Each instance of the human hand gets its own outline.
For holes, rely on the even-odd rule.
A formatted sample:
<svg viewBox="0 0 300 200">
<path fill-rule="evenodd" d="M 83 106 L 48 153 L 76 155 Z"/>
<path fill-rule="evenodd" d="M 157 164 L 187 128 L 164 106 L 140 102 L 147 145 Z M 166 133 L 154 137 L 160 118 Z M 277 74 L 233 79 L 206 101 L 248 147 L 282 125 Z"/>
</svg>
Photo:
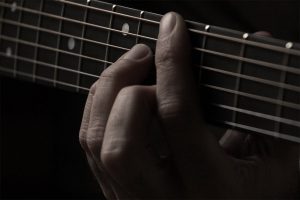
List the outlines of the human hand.
<svg viewBox="0 0 300 200">
<path fill-rule="evenodd" d="M 170 198 L 240 197 L 292 197 L 296 194 L 299 178 L 298 166 L 299 152 L 299 146 L 292 143 L 265 137 L 249 136 L 245 134 L 238 134 L 234 131 L 226 133 L 219 144 L 209 127 L 203 120 L 200 102 L 205 97 L 199 96 L 193 75 L 190 60 L 190 45 L 186 28 L 184 22 L 180 16 L 174 13 L 169 13 L 163 17 L 156 49 L 155 62 L 153 64 L 153 56 L 149 48 L 144 45 L 137 45 L 101 74 L 100 79 L 92 86 L 87 101 L 80 131 L 80 142 L 86 153 L 90 165 L 107 199 Z M 147 76 L 152 65 L 156 65 L 157 79 L 155 86 L 144 86 L 140 85 Z"/>
</svg>

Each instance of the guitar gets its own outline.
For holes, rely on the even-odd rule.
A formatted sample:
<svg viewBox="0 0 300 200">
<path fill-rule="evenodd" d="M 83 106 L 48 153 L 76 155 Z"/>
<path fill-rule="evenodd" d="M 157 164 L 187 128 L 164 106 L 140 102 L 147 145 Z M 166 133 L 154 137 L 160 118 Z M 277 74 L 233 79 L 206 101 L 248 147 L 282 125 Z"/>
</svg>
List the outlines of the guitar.
<svg viewBox="0 0 300 200">
<path fill-rule="evenodd" d="M 162 16 L 157 14 L 116 5 L 94 0 L 59 0 L 55 1 L 43 0 L 32 1 L 20 0 L 0 1 L 0 71 L 2 75 L 30 81 L 76 92 L 87 93 L 91 84 L 97 80 L 102 71 L 137 43 L 145 43 L 155 50 L 155 44 L 158 34 L 159 22 Z M 205 93 L 207 120 L 219 124 L 245 131 L 272 136 L 295 142 L 300 142 L 300 44 L 271 38 L 261 37 L 246 33 L 189 21 L 186 21 L 193 45 L 192 58 L 198 78 L 199 89 Z"/>
</svg>

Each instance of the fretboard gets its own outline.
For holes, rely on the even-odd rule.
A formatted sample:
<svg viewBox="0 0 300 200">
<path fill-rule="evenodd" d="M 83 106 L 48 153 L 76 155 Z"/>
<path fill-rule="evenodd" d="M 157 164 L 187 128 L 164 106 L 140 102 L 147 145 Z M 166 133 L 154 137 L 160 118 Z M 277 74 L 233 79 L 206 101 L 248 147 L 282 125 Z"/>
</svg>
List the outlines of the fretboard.
<svg viewBox="0 0 300 200">
<path fill-rule="evenodd" d="M 5 0 L 0 2 L 0 74 L 64 89 L 87 93 L 90 87 L 98 78 L 102 71 L 137 43 L 144 43 L 150 46 L 154 52 L 158 34 L 160 15 L 94 0 L 56 0 Z M 190 34 L 193 46 L 192 54 L 194 67 L 198 77 L 199 91 L 203 92 L 206 100 L 205 104 L 207 120 L 234 128 L 284 139 L 300 143 L 300 44 L 268 38 L 200 23 L 186 21 Z"/>
</svg>

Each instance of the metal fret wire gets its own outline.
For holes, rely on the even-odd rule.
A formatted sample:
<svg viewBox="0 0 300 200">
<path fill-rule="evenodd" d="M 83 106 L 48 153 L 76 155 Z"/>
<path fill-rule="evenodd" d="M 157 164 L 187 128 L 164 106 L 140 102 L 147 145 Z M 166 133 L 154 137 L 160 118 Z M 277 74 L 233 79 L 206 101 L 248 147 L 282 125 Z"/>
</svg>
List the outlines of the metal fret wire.
<svg viewBox="0 0 300 200">
<path fill-rule="evenodd" d="M 82 58 L 81 56 L 77 59 L 79 59 L 77 70 L 78 68 L 78 71 L 81 71 Z M 88 13 L 89 12 L 88 9 L 85 9 L 83 18 L 84 22 L 86 22 Z M 82 55 L 83 53 L 83 42 L 81 39 L 80 44 L 80 50 L 79 55 Z M 86 26 L 83 26 L 81 37 L 82 38 L 84 38 L 86 33 Z M 80 85 L 80 73 L 77 73 L 77 85 Z M 77 87 L 76 91 L 78 92 L 79 90 Z M 87 1 L 87 4 L 89 4 L 89 1 Z"/>
<path fill-rule="evenodd" d="M 300 92 L 300 87 L 284 83 L 280 83 L 275 81 L 272 81 L 255 77 L 250 76 L 242 74 L 240 74 L 228 71 L 205 66 L 201 66 L 195 65 L 197 68 L 202 69 L 200 68 L 207 70 L 212 71 L 223 74 L 233 76 L 244 79 L 273 86 L 276 86 L 280 88 L 286 89 L 297 92 Z M 80 54 L 53 48 L 48 46 L 40 45 L 42 44 L 37 44 L 22 40 L 0 35 L 0 38 L 4 39 L 9 41 L 16 42 L 32 46 L 34 46 L 45 49 L 72 55 L 81 58 L 90 59 L 99 62 L 110 64 L 114 63 L 112 62 L 107 61 L 99 59 L 98 59 Z M 57 65 L 57 64 L 58 63 L 54 64 Z"/>
<path fill-rule="evenodd" d="M 228 36 L 221 35 L 209 32 L 197 30 L 195 29 L 188 29 L 189 31 L 197 33 L 201 35 L 204 35 L 218 38 L 244 44 L 263 48 L 284 53 L 289 53 L 287 54 L 293 55 L 300 56 L 300 51 L 293 49 L 287 49 L 283 47 L 273 46 L 275 45 L 263 44 L 258 42 L 246 40 L 241 39 Z M 106 27 L 80 21 L 68 18 L 62 18 L 56 15 L 51 14 L 47 13 L 42 13 L 32 9 L 24 8 L 19 6 L 15 7 L 20 10 L 23 10 L 29 12 L 59 19 L 64 19 L 64 20 L 80 24 L 83 24 L 97 28 L 108 30 L 116 32 L 123 33 L 123 31 L 115 29 L 110 29 Z M 60 0 L 56 0 L 64 3 L 83 7 L 87 7 L 91 9 L 100 11 L 113 14 L 119 16 L 121 16 L 139 20 L 140 18 L 116 12 L 98 8 L 90 7 L 92 6 L 87 6 L 69 1 Z M 157 41 L 157 39 L 155 38 L 150 37 L 142 35 L 140 35 L 128 32 L 126 34 L 150 40 Z M 142 18 L 141 20 L 145 22 L 159 24 L 159 22 Z M 0 5 L 1 5 L 5 7 L 10 7 L 10 5 L 9 4 L 1 3 L 0 1 Z M 185 22 L 189 22 L 191 21 L 187 21 Z"/>
<path fill-rule="evenodd" d="M 237 70 L 238 72 L 237 71 L 238 77 L 236 78 L 235 89 L 233 90 L 237 91 L 240 91 L 240 81 L 241 77 L 240 75 L 242 74 L 243 66 L 244 63 L 241 61 L 238 62 Z M 238 107 L 239 101 L 239 95 L 235 95 L 234 98 L 233 103 L 234 107 Z M 241 46 L 240 51 L 240 55 L 238 56 L 243 57 L 244 57 L 245 49 L 246 44 L 245 46 L 244 42 Z M 236 109 L 233 113 L 232 120 L 232 122 L 236 123 L 237 118 L 237 114 Z M 243 37 L 245 41 L 246 38 Z"/>
<path fill-rule="evenodd" d="M 54 68 L 54 75 L 53 80 L 54 78 L 53 85 L 55 88 L 56 86 L 56 82 L 58 74 L 58 69 L 55 67 Z M 57 50 L 55 53 L 55 65 L 53 66 L 57 66 L 58 66 L 59 58 L 59 53 Z M 55 34 L 58 36 L 56 45 L 57 49 L 59 48 L 61 40 L 61 36 L 63 35 L 60 34 Z M 65 4 L 63 4 L 61 8 L 60 15 L 63 16 L 65 11 Z M 59 21 L 59 25 L 58 29 L 60 33 L 62 29 L 62 20 Z M 41 31 L 40 28 L 39 31 Z"/>
<path fill-rule="evenodd" d="M 245 130 L 252 131 L 264 134 L 266 135 L 275 136 L 279 138 L 285 139 L 296 142 L 300 142 L 300 138 L 282 133 L 279 133 L 271 131 L 264 129 L 260 129 L 258 128 L 245 125 L 231 122 L 225 121 L 219 121 L 219 123 L 220 123 L 231 126 L 231 127 L 236 128 L 240 128 Z M 89 89 L 84 87 L 63 82 L 57 81 L 56 80 L 57 83 L 73 88 L 78 88 L 87 92 L 89 91 Z M 53 81 L 53 79 L 51 79 L 39 76 L 36 76 L 36 80 L 37 79 L 52 83 Z M 17 72 L 18 75 L 20 75 L 31 78 L 32 76 L 32 74 L 21 72 Z M 1 66 L 0 65 L 0 69 L 9 73 L 11 73 L 14 71 L 9 69 L 8 69 Z"/>
<path fill-rule="evenodd" d="M 36 62 L 35 61 L 33 64 L 33 75 L 32 79 L 34 79 L 31 81 L 35 82 L 35 76 L 37 68 L 36 66 Z M 36 61 L 38 56 L 38 48 L 36 45 L 34 48 L 34 60 Z M 39 43 L 40 31 L 37 31 L 37 34 L 35 42 L 37 44 Z M 41 11 L 43 10 L 44 0 L 41 0 L 40 6 L 39 10 Z M 42 16 L 40 14 L 38 17 L 38 26 L 39 28 L 41 24 L 41 20 Z"/>
<path fill-rule="evenodd" d="M 110 43 L 111 35 L 111 30 L 109 30 L 107 34 L 106 44 L 109 44 Z M 105 60 L 108 60 L 109 49 L 107 45 L 105 48 Z M 109 23 L 109 27 L 107 28 L 111 29 L 112 24 L 114 16 L 114 14 L 113 16 L 111 13 Z M 104 62 L 104 69 L 106 69 L 108 67 L 106 62 L 105 64 Z M 115 7 L 114 5 L 112 8 L 112 11 L 114 11 Z"/>
<path fill-rule="evenodd" d="M 15 60 L 13 65 L 14 71 L 14 77 L 16 77 L 17 65 L 17 60 Z M 18 17 L 18 22 L 21 23 L 22 15 L 23 11 L 20 11 Z M 18 46 L 19 46 L 17 42 L 15 45 L 15 47 L 14 51 L 17 55 L 18 53 Z M 17 30 L 17 32 L 16 37 L 19 38 L 20 31 L 20 27 L 18 25 Z M 24 2 L 24 0 L 21 0 L 21 6 L 23 6 Z"/>
<path fill-rule="evenodd" d="M 283 100 L 285 91 L 281 88 L 280 87 L 278 94 L 277 99 L 281 101 Z M 281 85 L 282 83 L 286 82 L 286 76 L 287 78 L 286 71 L 281 71 L 280 80 Z M 282 107 L 277 105 L 276 112 L 276 116 L 280 117 L 282 113 Z M 285 54 L 283 60 L 283 64 L 286 65 L 288 64 L 289 60 L 289 55 L 287 54 Z M 274 128 L 275 130 L 275 131 L 279 132 L 281 125 L 280 121 L 276 123 Z"/>
<path fill-rule="evenodd" d="M 280 70 L 284 70 L 288 72 L 298 74 L 300 75 L 300 69 L 295 68 L 278 64 L 271 63 L 254 59 L 246 58 L 238 56 L 223 53 L 209 50 L 196 47 L 193 48 L 193 49 L 200 52 L 204 52 L 212 54 L 229 58 L 237 60 L 241 60 L 241 61 L 259 65 L 264 66 L 271 68 Z M 64 19 L 64 20 L 85 25 L 89 25 L 98 28 L 120 33 L 123 33 L 123 31 L 115 29 L 113 29 L 88 23 L 84 23 L 80 21 L 66 18 L 60 17 L 56 15 L 42 13 L 37 11 L 25 8 L 22 8 L 18 7 L 18 9 L 27 11 L 50 17 L 52 17 L 60 19 Z M 127 34 L 131 36 L 138 37 L 150 40 L 156 41 L 157 39 L 149 37 L 128 32 Z M 289 54 L 291 54 L 293 49 L 285 49 L 284 53 Z M 7 20 L 0 20 L 0 21 L 13 23 L 13 21 Z M 243 44 L 248 44 L 246 43 L 250 40 L 241 40 L 244 41 Z M 300 57 L 300 52 L 295 50 L 296 54 L 297 54 L 298 52 Z M 18 25 L 22 26 L 22 23 Z M 14 23 L 17 24 L 19 23 Z M 205 32 L 208 33 L 210 32 Z M 228 36 L 223 36 L 226 37 Z"/>
</svg>

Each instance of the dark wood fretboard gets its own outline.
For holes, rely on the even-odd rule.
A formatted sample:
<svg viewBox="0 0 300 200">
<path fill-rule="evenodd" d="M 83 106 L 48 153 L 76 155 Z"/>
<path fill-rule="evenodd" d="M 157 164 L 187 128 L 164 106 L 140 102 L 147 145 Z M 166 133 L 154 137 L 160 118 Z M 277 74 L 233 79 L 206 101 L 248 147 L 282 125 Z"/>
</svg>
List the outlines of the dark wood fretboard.
<svg viewBox="0 0 300 200">
<path fill-rule="evenodd" d="M 58 1 L 50 0 L 5 0 L 0 2 L 0 74 L 6 75 L 64 89 L 87 93 L 89 88 L 98 78 L 102 71 L 133 46 L 138 43 L 144 43 L 150 46 L 154 52 L 158 33 L 161 15 L 111 4 L 95 0 Z M 300 142 L 300 44 L 268 38 L 189 21 L 186 21 L 193 45 L 193 63 L 199 78 L 199 87 L 205 94 L 208 120 L 235 128 L 277 137 L 296 142 Z"/>
</svg>

